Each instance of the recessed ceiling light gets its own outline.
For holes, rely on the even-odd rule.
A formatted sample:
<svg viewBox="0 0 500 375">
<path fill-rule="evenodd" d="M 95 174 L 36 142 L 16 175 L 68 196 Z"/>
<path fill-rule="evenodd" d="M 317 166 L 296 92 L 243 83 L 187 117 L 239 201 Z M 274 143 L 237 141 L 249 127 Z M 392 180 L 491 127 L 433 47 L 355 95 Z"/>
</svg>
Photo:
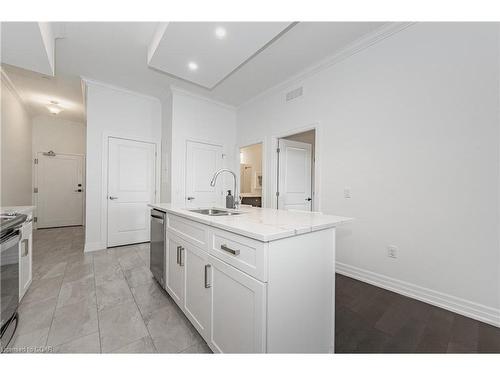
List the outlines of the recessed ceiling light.
<svg viewBox="0 0 500 375">
<path fill-rule="evenodd" d="M 225 28 L 221 27 L 217 27 L 215 30 L 215 34 L 218 39 L 224 39 L 226 36 L 227 32 Z"/>
<path fill-rule="evenodd" d="M 188 68 L 192 71 L 196 71 L 198 69 L 198 65 L 194 62 L 189 62 L 188 64 Z"/>
</svg>

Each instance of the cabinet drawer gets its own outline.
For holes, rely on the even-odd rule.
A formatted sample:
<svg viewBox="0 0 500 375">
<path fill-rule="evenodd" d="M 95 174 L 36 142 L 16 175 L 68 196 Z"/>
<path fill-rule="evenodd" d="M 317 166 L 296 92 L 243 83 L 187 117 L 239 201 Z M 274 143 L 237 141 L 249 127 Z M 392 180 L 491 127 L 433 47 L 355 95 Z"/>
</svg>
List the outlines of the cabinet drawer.
<svg viewBox="0 0 500 375">
<path fill-rule="evenodd" d="M 225 231 L 216 229 L 211 229 L 210 236 L 209 253 L 215 257 L 220 259 L 240 270 L 262 281 L 267 281 L 267 243 L 260 242 L 249 238 Z"/>
<path fill-rule="evenodd" d="M 202 249 L 207 250 L 208 236 L 208 227 L 202 224 L 194 222 L 172 214 L 167 214 L 167 230 L 171 231 L 172 233 L 189 242 L 201 248 Z"/>
</svg>

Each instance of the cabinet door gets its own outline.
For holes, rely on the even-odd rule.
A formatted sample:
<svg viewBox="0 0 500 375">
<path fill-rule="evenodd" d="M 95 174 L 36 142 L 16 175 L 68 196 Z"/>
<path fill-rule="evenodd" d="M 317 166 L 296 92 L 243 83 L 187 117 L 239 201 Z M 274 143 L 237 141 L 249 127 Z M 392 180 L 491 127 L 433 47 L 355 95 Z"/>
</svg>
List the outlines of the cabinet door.
<svg viewBox="0 0 500 375">
<path fill-rule="evenodd" d="M 208 261 L 208 253 L 191 245 L 187 245 L 185 252 L 185 283 L 184 306 L 185 314 L 201 335 L 208 341 L 210 337 L 210 317 L 211 287 L 210 270 L 211 266 Z"/>
<path fill-rule="evenodd" d="M 212 320 L 210 340 L 210 345 L 214 351 L 225 353 L 262 353 L 266 351 L 266 284 L 251 277 L 231 266 L 209 255 L 212 272 L 211 288 L 212 296 Z"/>
<path fill-rule="evenodd" d="M 30 223 L 23 228 L 22 232 L 23 232 L 21 241 L 19 244 L 19 300 L 21 300 L 25 294 L 31 284 L 32 278 L 32 228 Z"/>
<path fill-rule="evenodd" d="M 170 295 L 178 305 L 182 308 L 182 304 L 184 292 L 184 259 L 185 253 L 184 247 L 180 244 L 181 243 L 167 234 L 166 244 L 167 246 L 167 261 L 166 284 L 166 288 Z"/>
</svg>

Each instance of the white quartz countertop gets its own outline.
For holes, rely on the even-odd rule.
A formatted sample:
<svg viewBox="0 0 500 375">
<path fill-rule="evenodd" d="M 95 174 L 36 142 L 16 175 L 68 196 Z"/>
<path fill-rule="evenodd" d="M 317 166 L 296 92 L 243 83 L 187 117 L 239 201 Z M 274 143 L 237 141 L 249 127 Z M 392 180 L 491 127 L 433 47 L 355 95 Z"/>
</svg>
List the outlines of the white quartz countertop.
<svg viewBox="0 0 500 375">
<path fill-rule="evenodd" d="M 196 207 L 188 208 L 162 203 L 148 205 L 151 207 L 161 211 L 174 214 L 194 221 L 225 230 L 261 241 L 267 242 L 310 232 L 322 230 L 334 227 L 352 220 L 351 218 L 308 212 L 291 211 L 266 208 L 242 207 L 238 211 L 243 213 L 239 215 L 221 216 L 210 216 L 188 211 L 191 209 L 196 209 Z"/>
<path fill-rule="evenodd" d="M 35 208 L 35 206 L 8 206 L 6 207 L 0 207 L 0 214 L 20 213 L 21 214 L 28 214 L 32 213 Z"/>
</svg>

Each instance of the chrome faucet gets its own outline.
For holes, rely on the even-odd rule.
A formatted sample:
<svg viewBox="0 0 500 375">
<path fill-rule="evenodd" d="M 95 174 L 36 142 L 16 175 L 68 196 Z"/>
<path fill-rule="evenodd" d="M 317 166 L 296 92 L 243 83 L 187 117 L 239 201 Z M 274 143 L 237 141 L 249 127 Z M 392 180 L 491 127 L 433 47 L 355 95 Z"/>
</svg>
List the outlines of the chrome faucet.
<svg viewBox="0 0 500 375">
<path fill-rule="evenodd" d="M 233 207 L 226 207 L 229 208 L 237 209 L 239 204 L 239 200 L 237 188 L 237 178 L 235 173 L 228 169 L 224 168 L 215 172 L 215 173 L 210 183 L 210 186 L 214 187 L 216 185 L 216 181 L 219 175 L 224 172 L 228 172 L 229 173 L 233 176 L 234 180 L 234 192 L 233 190 L 234 198 L 234 202 Z"/>
</svg>

